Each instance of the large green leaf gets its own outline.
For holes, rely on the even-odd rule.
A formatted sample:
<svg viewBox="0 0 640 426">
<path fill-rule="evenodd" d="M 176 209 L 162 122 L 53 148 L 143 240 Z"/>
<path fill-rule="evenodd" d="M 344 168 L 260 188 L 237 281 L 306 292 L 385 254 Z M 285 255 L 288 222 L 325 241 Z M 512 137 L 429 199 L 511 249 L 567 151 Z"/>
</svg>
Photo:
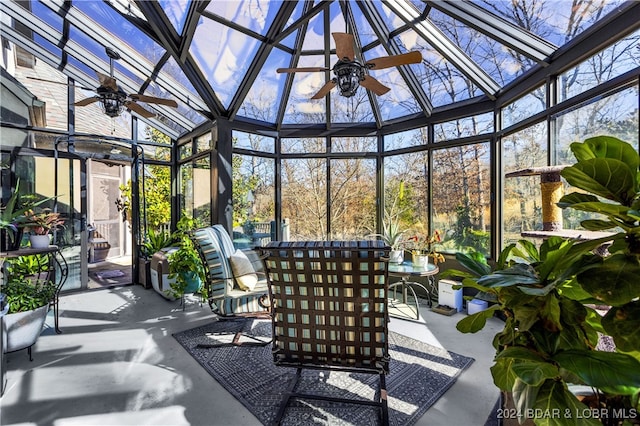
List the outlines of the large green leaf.
<svg viewBox="0 0 640 426">
<path fill-rule="evenodd" d="M 484 328 L 486 324 L 487 319 L 493 317 L 494 312 L 499 309 L 499 305 L 493 305 L 487 309 L 468 316 L 459 321 L 456 325 L 456 327 L 460 332 L 465 333 L 474 333 Z"/>
<path fill-rule="evenodd" d="M 629 144 L 617 138 L 610 136 L 596 136 L 585 140 L 584 143 L 595 156 L 599 158 L 609 158 L 618 160 L 626 163 L 631 171 L 637 171 L 640 163 L 640 158 L 635 148 Z M 578 156 L 574 150 L 574 144 L 572 144 L 571 148 L 579 162 L 583 160 Z"/>
<path fill-rule="evenodd" d="M 618 306 L 627 303 L 640 296 L 640 264 L 635 256 L 618 253 L 600 260 L 599 264 L 592 265 L 576 276 L 583 289 L 609 305 Z"/>
<path fill-rule="evenodd" d="M 594 202 L 598 202 L 600 200 L 596 196 L 580 192 L 572 192 L 563 196 L 562 196 L 557 204 L 559 207 L 564 208 L 569 207 L 575 204 Z"/>
<path fill-rule="evenodd" d="M 570 371 L 582 379 L 585 384 L 598 388 L 621 386 L 640 387 L 640 362 L 632 356 L 617 352 L 609 352 L 590 350 L 567 350 L 556 354 L 553 358 L 560 367 Z"/>
<path fill-rule="evenodd" d="M 606 202 L 595 201 L 591 202 L 585 202 L 568 205 L 568 207 L 578 210 L 587 212 L 596 213 L 623 218 L 625 221 L 632 222 L 634 218 L 628 214 L 631 210 L 627 206 Z"/>
<path fill-rule="evenodd" d="M 513 364 L 514 360 L 511 358 L 506 358 L 504 359 L 497 359 L 496 362 L 490 369 L 493 379 L 495 385 L 501 390 L 511 392 L 513 388 L 515 381 L 517 377 L 511 368 Z"/>
<path fill-rule="evenodd" d="M 636 300 L 620 307 L 612 307 L 602 319 L 602 324 L 606 332 L 613 337 L 617 348 L 623 352 L 640 351 L 640 301 Z"/>
<path fill-rule="evenodd" d="M 547 379 L 551 379 L 557 377 L 559 374 L 559 370 L 554 364 L 547 362 L 523 361 L 517 361 L 512 364 L 512 369 L 515 375 L 524 383 L 531 386 L 539 386 Z"/>
<path fill-rule="evenodd" d="M 539 284 L 539 280 L 536 274 L 536 272 L 531 265 L 519 263 L 511 267 L 482 277 L 478 281 L 479 284 L 487 287 L 505 287 L 517 285 L 530 285 Z"/>
<path fill-rule="evenodd" d="M 516 409 L 516 413 L 519 413 L 525 417 L 531 417 L 532 411 L 536 401 L 539 389 L 539 386 L 532 386 L 517 378 L 516 377 L 512 390 L 513 401 Z"/>
<path fill-rule="evenodd" d="M 554 380 L 547 380 L 539 389 L 532 414 L 533 420 L 537 426 L 602 426 L 601 422 L 593 418 L 593 415 L 585 415 L 585 413 L 591 413 L 589 408 L 582 404 L 578 400 L 567 388 L 563 382 Z"/>
<path fill-rule="evenodd" d="M 636 190 L 636 171 L 632 171 L 625 163 L 619 160 L 603 158 L 595 158 L 582 161 L 562 170 L 561 175 L 566 179 L 569 184 L 599 196 L 616 201 L 624 205 L 630 206 Z"/>
<path fill-rule="evenodd" d="M 615 222 L 602 220 L 592 219 L 588 219 L 590 220 L 585 220 L 581 222 L 581 226 L 588 230 L 593 231 L 601 231 L 611 229 L 616 227 L 617 225 Z"/>
</svg>

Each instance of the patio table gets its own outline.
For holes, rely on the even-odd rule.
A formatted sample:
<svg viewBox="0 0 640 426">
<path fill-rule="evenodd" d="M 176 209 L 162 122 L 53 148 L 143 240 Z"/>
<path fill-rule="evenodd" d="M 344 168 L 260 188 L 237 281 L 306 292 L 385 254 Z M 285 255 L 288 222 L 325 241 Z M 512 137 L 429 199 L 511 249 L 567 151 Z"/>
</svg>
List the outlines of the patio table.
<svg viewBox="0 0 640 426">
<path fill-rule="evenodd" d="M 389 296 L 390 315 L 401 318 L 420 319 L 418 299 L 414 287 L 418 287 L 424 290 L 427 296 L 428 304 L 431 308 L 432 303 L 431 298 L 431 291 L 436 292 L 436 288 L 435 275 L 440 272 L 438 266 L 430 263 L 425 266 L 414 266 L 411 261 L 406 261 L 400 264 L 389 263 L 389 277 L 399 277 L 401 280 L 389 286 L 390 298 Z M 426 277 L 427 286 L 421 283 L 408 280 L 412 277 Z M 400 299 L 396 298 L 398 290 L 400 293 Z M 412 301 L 408 298 L 412 295 Z"/>
</svg>

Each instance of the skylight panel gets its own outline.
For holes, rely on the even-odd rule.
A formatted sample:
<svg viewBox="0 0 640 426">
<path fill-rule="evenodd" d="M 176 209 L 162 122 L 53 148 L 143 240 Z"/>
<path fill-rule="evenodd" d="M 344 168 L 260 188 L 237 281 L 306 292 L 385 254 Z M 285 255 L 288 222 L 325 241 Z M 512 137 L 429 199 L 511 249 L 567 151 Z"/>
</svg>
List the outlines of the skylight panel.
<svg viewBox="0 0 640 426">
<path fill-rule="evenodd" d="M 470 0 L 474 3 L 536 34 L 557 46 L 561 46 L 575 38 L 579 34 L 593 25 L 607 14 L 622 5 L 625 0 L 605 0 L 601 2 L 573 2 L 565 0 L 543 0 L 535 2 L 518 2 L 518 9 L 514 8 L 512 2 L 508 2 L 489 0 Z"/>
<path fill-rule="evenodd" d="M 505 85 L 535 65 L 535 61 L 522 55 L 466 25 L 437 10 L 432 10 L 429 15 L 432 22 L 470 57 L 476 63 L 501 85 Z"/>
<path fill-rule="evenodd" d="M 252 85 L 240 109 L 239 114 L 243 116 L 269 122 L 274 122 L 276 121 L 285 83 L 288 74 L 280 74 L 276 73 L 276 69 L 282 67 L 288 67 L 291 56 L 277 49 L 273 49 Z"/>
<path fill-rule="evenodd" d="M 265 35 L 267 31 L 273 22 L 275 16 L 282 4 L 282 1 L 254 0 L 238 0 L 236 1 L 213 1 L 207 6 L 206 11 L 212 13 L 261 35 Z"/>
<path fill-rule="evenodd" d="M 160 5 L 178 34 L 181 34 L 183 29 L 186 17 L 189 7 L 191 0 L 158 0 Z"/>
<path fill-rule="evenodd" d="M 203 73 L 224 105 L 228 106 L 236 92 L 242 80 L 239 76 L 245 75 L 252 60 L 255 56 L 259 45 L 257 40 L 233 29 L 220 24 L 210 19 L 203 19 L 195 32 L 192 44 L 189 50 Z"/>
<path fill-rule="evenodd" d="M 62 27 L 63 19 L 53 11 L 42 3 L 42 1 L 31 2 L 32 9 L 32 13 L 46 23 L 57 30 L 57 31 L 62 32 Z"/>
</svg>

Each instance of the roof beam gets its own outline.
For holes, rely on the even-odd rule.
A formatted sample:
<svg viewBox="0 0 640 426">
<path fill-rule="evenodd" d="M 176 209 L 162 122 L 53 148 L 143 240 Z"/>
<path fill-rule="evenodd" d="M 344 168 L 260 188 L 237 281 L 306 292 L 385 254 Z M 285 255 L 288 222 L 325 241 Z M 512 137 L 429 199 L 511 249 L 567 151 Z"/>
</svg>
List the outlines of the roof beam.
<svg viewBox="0 0 640 426">
<path fill-rule="evenodd" d="M 13 2 L 3 2 L 4 12 L 9 16 L 15 20 L 29 26 L 33 31 L 54 45 L 58 45 L 63 36 L 62 34 L 48 25 L 32 14 Z M 103 73 L 109 75 L 111 66 L 76 42 L 68 40 L 62 47 L 62 50 L 77 59 L 83 62 L 92 69 Z M 195 124 L 172 108 L 159 105 L 153 105 L 154 109 L 160 111 L 168 118 L 187 129 L 192 128 Z M 137 83 L 133 81 L 125 76 L 121 76 L 118 80 L 119 84 L 129 93 L 136 92 Z M 96 81 L 83 73 L 83 77 L 77 80 L 89 87 L 96 85 Z"/>
<path fill-rule="evenodd" d="M 135 0 L 135 3 L 146 18 L 155 35 L 155 40 L 170 52 L 205 103 L 208 109 L 213 115 L 213 119 L 224 115 L 224 107 L 207 80 L 202 74 L 189 53 L 184 61 L 181 60 L 180 43 L 178 37 L 160 5 L 156 2 L 152 1 L 147 1 Z M 173 31 L 173 37 L 165 33 L 167 23 Z M 192 28 L 195 33 L 195 27 Z"/>
<path fill-rule="evenodd" d="M 521 27 L 517 26 L 477 5 L 467 1 L 426 0 L 428 5 L 468 25 L 477 31 L 493 39 L 497 40 L 503 44 L 543 65 L 548 63 L 548 59 L 558 47 Z"/>
<path fill-rule="evenodd" d="M 384 20 L 377 9 L 369 2 L 358 0 L 358 5 L 361 9 L 363 13 L 368 19 L 378 38 L 383 41 L 382 45 L 389 55 L 398 55 L 403 53 L 395 41 L 389 37 L 389 30 L 384 22 Z M 433 107 L 422 87 L 420 82 L 411 69 L 409 65 L 397 66 L 399 72 L 407 84 L 410 91 L 415 98 L 418 104 L 427 117 L 431 115 Z"/>
<path fill-rule="evenodd" d="M 140 78 L 146 79 L 155 72 L 156 65 L 143 56 L 124 42 L 98 27 L 96 23 L 77 9 L 72 8 L 62 17 L 67 21 L 102 45 L 114 47 L 120 55 L 123 61 L 127 63 L 128 68 L 137 73 Z M 206 109 L 206 105 L 202 100 L 193 98 L 185 94 L 191 92 L 177 81 L 169 76 L 165 73 L 157 73 L 156 82 L 165 91 L 178 100 L 194 109 Z M 66 3 L 62 0 L 50 0 L 44 3 L 53 10 L 56 11 L 54 6 L 61 7 Z"/>
<path fill-rule="evenodd" d="M 420 20 L 420 13 L 413 4 L 406 0 L 381 0 L 387 6 L 404 21 L 409 24 L 420 36 L 446 59 L 454 65 L 489 97 L 493 100 L 500 87 L 493 79 L 456 45 L 449 40 L 445 34 L 441 31 L 429 20 Z"/>
<path fill-rule="evenodd" d="M 250 65 L 246 74 L 240 84 L 229 106 L 229 119 L 233 120 L 246 96 L 254 83 L 268 57 L 274 46 L 274 40 L 283 29 L 296 7 L 296 2 L 283 2 L 278 11 L 267 33 L 265 38 L 270 41 L 261 43 Z"/>
</svg>

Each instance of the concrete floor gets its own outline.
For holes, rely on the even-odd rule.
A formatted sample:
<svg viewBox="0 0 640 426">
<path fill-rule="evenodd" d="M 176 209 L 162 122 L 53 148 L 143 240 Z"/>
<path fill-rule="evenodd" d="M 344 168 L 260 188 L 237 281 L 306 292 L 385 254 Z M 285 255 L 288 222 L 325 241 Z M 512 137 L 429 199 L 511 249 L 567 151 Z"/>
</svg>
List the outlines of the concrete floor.
<svg viewBox="0 0 640 426">
<path fill-rule="evenodd" d="M 0 425 L 215 425 L 256 425 L 260 423 L 198 364 L 172 337 L 172 333 L 205 324 L 215 318 L 206 304 L 201 307 L 193 300 L 188 301 L 184 312 L 177 301 L 167 301 L 153 291 L 138 285 L 109 289 L 94 290 L 62 296 L 60 303 L 61 313 L 60 324 L 63 334 L 57 335 L 52 330 L 53 319 L 49 313 L 48 326 L 33 349 L 34 362 L 29 362 L 26 350 L 7 354 L 7 388 L 0 402 Z M 434 313 L 423 307 L 423 320 L 419 322 L 392 319 L 390 326 L 392 330 L 463 355 L 471 356 L 476 360 L 458 379 L 454 385 L 430 408 L 417 424 L 435 426 L 442 425 L 471 426 L 484 424 L 499 394 L 492 382 L 489 370 L 494 352 L 491 343 L 493 335 L 502 328 L 500 321 L 493 319 L 482 332 L 472 335 L 460 334 L 454 326 L 465 314 L 459 313 L 449 317 Z"/>
</svg>

